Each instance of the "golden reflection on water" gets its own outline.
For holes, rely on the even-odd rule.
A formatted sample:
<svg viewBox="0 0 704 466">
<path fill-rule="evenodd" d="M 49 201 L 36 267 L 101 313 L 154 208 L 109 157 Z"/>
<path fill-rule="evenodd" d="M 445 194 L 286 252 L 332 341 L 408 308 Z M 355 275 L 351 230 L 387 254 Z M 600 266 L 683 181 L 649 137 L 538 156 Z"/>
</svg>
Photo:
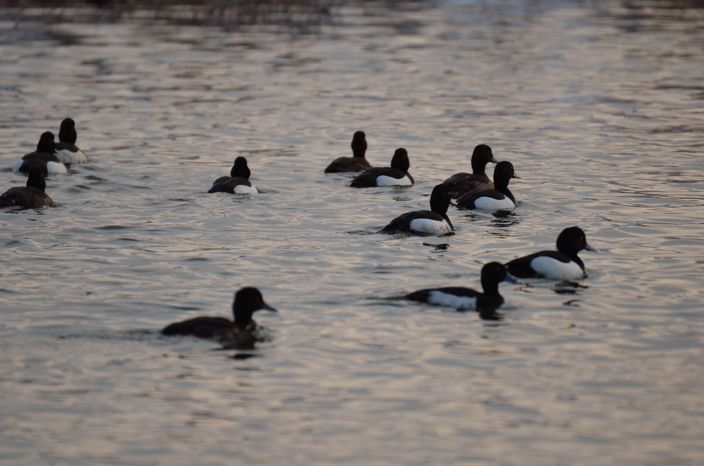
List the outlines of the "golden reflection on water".
<svg viewBox="0 0 704 466">
<path fill-rule="evenodd" d="M 582 5 L 548 0 L 535 2 L 359 2 L 315 10 L 307 28 L 281 21 L 236 21 L 235 6 L 189 16 L 181 9 L 90 8 L 12 9 L 1 26 L 0 160 L 6 167 L 34 147 L 36 135 L 72 115 L 91 163 L 48 181 L 48 191 L 60 204 L 50 211 L 0 214 L 0 275 L 2 405 L 0 451 L 13 464 L 220 464 L 231 461 L 265 464 L 612 464 L 697 464 L 701 462 L 702 244 L 701 117 L 702 9 L 687 2 L 611 1 Z M 424 287 L 447 285 L 479 286 L 480 265 L 554 247 L 557 231 L 577 223 L 600 252 L 582 254 L 590 277 L 574 286 L 541 282 L 500 287 L 507 302 L 498 319 L 385 299 Z M 514 191 L 520 203 L 510 216 L 449 211 L 457 233 L 443 238 L 383 237 L 374 233 L 400 212 L 426 208 L 431 187 L 452 173 L 468 169 L 471 147 L 480 142 L 491 144 L 499 160 L 510 159 L 523 176 Z M 249 351 L 223 351 L 208 342 L 160 338 L 155 331 L 171 321 L 199 315 L 229 315 L 233 289 L 257 285 L 281 314 L 256 316 L 272 338 Z M 357 128 L 367 131 L 370 161 L 385 165 L 396 147 L 407 147 L 417 185 L 403 190 L 350 190 L 345 176 L 323 176 L 322 169 L 333 157 L 349 154 L 349 137 Z M 206 196 L 212 179 L 226 172 L 237 154 L 248 157 L 259 196 Z M 0 170 L 1 186 L 19 185 L 23 179 Z M 290 9 L 323 3 L 288 2 Z"/>
</svg>

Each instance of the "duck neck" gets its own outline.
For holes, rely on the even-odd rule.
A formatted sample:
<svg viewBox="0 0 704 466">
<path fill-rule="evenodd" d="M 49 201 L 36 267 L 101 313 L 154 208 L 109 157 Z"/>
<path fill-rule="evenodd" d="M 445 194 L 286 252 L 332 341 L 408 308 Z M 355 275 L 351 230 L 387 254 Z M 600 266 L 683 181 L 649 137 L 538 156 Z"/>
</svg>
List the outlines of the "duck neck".
<svg viewBox="0 0 704 466">
<path fill-rule="evenodd" d="M 252 318 L 252 312 L 233 312 L 234 316 L 234 325 L 241 328 L 245 328 L 252 325 L 254 322 Z"/>
<path fill-rule="evenodd" d="M 568 255 L 572 261 L 578 264 L 583 271 L 585 270 L 585 266 L 583 262 L 576 252 L 574 254 Z"/>
<path fill-rule="evenodd" d="M 232 177 L 238 177 L 243 178 L 248 180 L 252 174 L 247 166 L 239 167 L 241 166 L 236 166 L 234 167 L 233 167 L 230 173 L 231 178 Z"/>
<path fill-rule="evenodd" d="M 485 296 L 499 296 L 498 286 L 498 282 L 494 281 L 495 280 L 481 279 L 482 286 Z"/>
<path fill-rule="evenodd" d="M 444 219 L 450 227 L 451 230 L 454 231 L 454 227 L 446 212 L 441 214 L 442 215 Z"/>
<path fill-rule="evenodd" d="M 37 175 L 31 172 L 26 183 L 26 188 L 34 188 L 39 190 L 44 193 L 46 188 L 46 183 L 44 177 Z"/>
<path fill-rule="evenodd" d="M 472 170 L 473 174 L 486 176 L 485 170 L 486 164 L 486 163 L 481 160 L 474 160 L 474 158 L 471 162 Z"/>
<path fill-rule="evenodd" d="M 515 203 L 515 199 L 512 193 L 508 187 L 510 178 L 506 178 L 502 176 L 495 176 L 494 181 L 495 189 L 511 199 L 511 201 Z"/>
<path fill-rule="evenodd" d="M 515 198 L 511 191 L 509 190 L 507 186 L 503 189 L 497 189 L 506 196 L 515 204 L 516 204 Z"/>
<path fill-rule="evenodd" d="M 77 134 L 75 128 L 62 128 L 59 133 L 59 141 L 70 144 L 75 144 L 77 139 Z"/>
</svg>

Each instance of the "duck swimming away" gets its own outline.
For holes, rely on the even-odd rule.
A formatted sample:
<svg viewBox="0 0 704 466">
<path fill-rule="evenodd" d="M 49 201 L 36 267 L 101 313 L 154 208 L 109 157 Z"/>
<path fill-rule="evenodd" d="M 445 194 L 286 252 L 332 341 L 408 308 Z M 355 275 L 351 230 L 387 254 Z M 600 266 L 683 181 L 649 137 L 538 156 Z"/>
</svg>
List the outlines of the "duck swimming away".
<svg viewBox="0 0 704 466">
<path fill-rule="evenodd" d="M 208 193 L 224 192 L 234 194 L 254 194 L 259 193 L 257 189 L 249 180 L 251 174 L 246 157 L 238 156 L 235 160 L 229 176 L 221 177 L 214 181 Z"/>
<path fill-rule="evenodd" d="M 56 144 L 55 153 L 58 159 L 65 164 L 79 164 L 87 162 L 87 158 L 83 152 L 76 146 L 77 134 L 74 120 L 70 118 L 66 118 L 61 122 L 59 134 L 59 143 Z"/>
<path fill-rule="evenodd" d="M 496 163 L 491 147 L 485 144 L 479 144 L 474 149 L 471 158 L 472 174 L 463 172 L 454 174 L 443 182 L 446 187 L 451 198 L 456 199 L 463 195 L 468 193 L 494 189 L 494 185 L 485 172 L 487 163 Z"/>
<path fill-rule="evenodd" d="M 367 143 L 365 133 L 362 131 L 356 131 L 353 136 L 351 147 L 353 153 L 353 157 L 339 157 L 334 160 L 325 168 L 324 173 L 359 172 L 371 168 L 371 166 L 365 156 L 367 148 Z"/>
<path fill-rule="evenodd" d="M 450 198 L 444 185 L 441 184 L 434 187 L 430 197 L 430 202 L 431 210 L 412 211 L 401 215 L 395 218 L 380 231 L 383 233 L 405 233 L 423 235 L 443 235 L 453 232 L 454 228 L 447 214 L 447 211 L 450 204 Z"/>
<path fill-rule="evenodd" d="M 368 169 L 355 177 L 349 186 L 358 188 L 373 187 L 396 186 L 410 186 L 414 184 L 414 179 L 408 172 L 410 163 L 407 151 L 403 148 L 397 148 L 392 158 L 390 167 L 377 167 Z"/>
<path fill-rule="evenodd" d="M 39 165 L 30 168 L 28 179 L 25 187 L 15 187 L 11 188 L 0 196 L 0 207 L 19 207 L 23 209 L 35 209 L 45 207 L 55 207 L 54 201 L 45 192 L 46 184 L 45 180 L 46 174 L 46 167 Z"/>
<path fill-rule="evenodd" d="M 16 173 L 23 173 L 27 174 L 34 167 L 43 167 L 48 175 L 52 174 L 67 173 L 66 167 L 58 158 L 55 153 L 55 137 L 52 132 L 48 131 L 41 135 L 35 151 L 25 155 L 14 163 L 12 170 Z"/>
</svg>

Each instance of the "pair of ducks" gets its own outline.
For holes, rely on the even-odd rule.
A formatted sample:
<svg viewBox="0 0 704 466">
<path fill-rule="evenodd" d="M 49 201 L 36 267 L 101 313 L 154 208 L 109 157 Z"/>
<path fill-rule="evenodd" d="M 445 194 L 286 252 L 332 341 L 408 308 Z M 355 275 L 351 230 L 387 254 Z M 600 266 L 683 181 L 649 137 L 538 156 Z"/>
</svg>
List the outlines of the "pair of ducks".
<svg viewBox="0 0 704 466">
<path fill-rule="evenodd" d="M 339 173 L 362 172 L 352 180 L 350 186 L 358 188 L 392 186 L 408 186 L 413 185 L 415 181 L 408 171 L 410 167 L 410 162 L 407 150 L 399 147 L 394 153 L 389 167 L 372 167 L 366 158 L 367 143 L 365 133 L 357 130 L 353 135 L 351 146 L 353 157 L 340 157 L 334 160 L 325 168 L 324 173 Z"/>
<path fill-rule="evenodd" d="M 409 212 L 396 218 L 381 230 L 386 233 L 402 233 L 443 235 L 455 230 L 446 213 L 452 198 L 457 199 L 456 206 L 461 209 L 479 209 L 492 211 L 503 210 L 512 210 L 516 204 L 515 197 L 508 188 L 509 180 L 517 177 L 512 164 L 507 161 L 498 162 L 494 175 L 494 183 L 486 176 L 485 168 L 488 163 L 496 163 L 491 149 L 488 145 L 480 144 L 473 150 L 472 159 L 473 173 L 457 173 L 434 188 L 430 200 L 431 210 Z M 357 130 L 353 136 L 351 144 L 353 157 L 340 157 L 332 161 L 325 169 L 325 173 L 362 172 L 353 179 L 350 186 L 355 187 L 398 186 L 408 186 L 414 183 L 412 176 L 408 173 L 409 163 L 407 151 L 402 148 L 397 149 L 392 159 L 390 167 L 371 167 L 366 158 L 367 143 L 365 133 Z"/>
<path fill-rule="evenodd" d="M 483 292 L 463 287 L 447 287 L 423 289 L 406 295 L 407 299 L 434 305 L 454 308 L 459 310 L 468 309 L 475 309 L 489 318 L 493 317 L 496 310 L 504 303 L 504 299 L 499 293 L 498 284 L 505 281 L 517 284 L 516 278 L 545 278 L 557 280 L 571 280 L 587 277 L 583 261 L 577 256 L 582 249 L 595 250 L 587 242 L 585 233 L 577 226 L 564 229 L 557 238 L 557 251 L 546 250 L 514 259 L 505 264 L 492 262 L 483 266 L 481 272 L 481 281 Z"/>
<path fill-rule="evenodd" d="M 24 209 L 33 209 L 45 207 L 55 207 L 55 202 L 45 193 L 46 185 L 46 177 L 50 174 L 67 173 L 66 165 L 84 163 L 88 161 L 85 155 L 76 145 L 77 135 L 74 119 L 66 118 L 60 123 L 59 138 L 59 143 L 55 143 L 55 135 L 49 131 L 42 133 L 35 151 L 25 155 L 13 165 L 13 172 L 27 174 L 28 178 L 25 187 L 12 187 L 0 196 L 0 207 L 18 207 Z"/>
<path fill-rule="evenodd" d="M 77 132 L 75 128 L 75 121 L 70 118 L 66 118 L 60 123 L 59 136 L 59 142 L 55 144 L 55 137 L 53 133 L 48 130 L 41 135 L 35 151 L 25 155 L 12 166 L 15 173 L 28 173 L 31 168 L 38 166 L 44 166 L 49 174 L 62 173 L 67 173 L 66 165 L 86 163 L 88 159 L 83 152 L 76 146 L 77 136 Z"/>
<path fill-rule="evenodd" d="M 361 131 L 357 131 L 353 137 L 352 143 L 353 157 L 341 157 L 335 160 L 325 169 L 325 173 L 356 172 L 363 172 L 352 180 L 351 186 L 356 188 L 383 186 L 409 186 L 414 184 L 414 179 L 408 172 L 410 163 L 406 149 L 400 148 L 396 150 L 392 158 L 391 167 L 371 167 L 365 156 L 367 145 L 365 134 Z M 249 181 L 250 173 L 246 159 L 240 156 L 236 158 L 229 177 L 221 177 L 214 181 L 208 193 L 223 192 L 237 194 L 250 194 L 259 192 Z"/>
<path fill-rule="evenodd" d="M 461 310 L 475 309 L 485 318 L 496 318 L 495 311 L 503 305 L 504 299 L 499 292 L 499 283 L 506 281 L 516 283 L 515 278 L 548 278 L 562 280 L 585 277 L 584 264 L 577 254 L 583 249 L 594 250 L 588 245 L 584 232 L 578 227 L 571 227 L 563 230 L 557 238 L 557 251 L 542 251 L 512 260 L 505 264 L 494 262 L 484 265 L 481 270 L 481 292 L 471 288 L 461 287 L 444 287 L 423 289 L 404 295 L 404 299 Z M 265 302 L 260 291 L 252 287 L 245 287 L 236 292 L 232 308 L 233 320 L 220 317 L 198 317 L 170 324 L 160 331 L 164 336 L 190 336 L 207 339 L 213 339 L 230 348 L 251 348 L 260 337 L 257 332 L 257 324 L 252 317 L 255 312 L 263 309 L 278 312 Z"/>
</svg>

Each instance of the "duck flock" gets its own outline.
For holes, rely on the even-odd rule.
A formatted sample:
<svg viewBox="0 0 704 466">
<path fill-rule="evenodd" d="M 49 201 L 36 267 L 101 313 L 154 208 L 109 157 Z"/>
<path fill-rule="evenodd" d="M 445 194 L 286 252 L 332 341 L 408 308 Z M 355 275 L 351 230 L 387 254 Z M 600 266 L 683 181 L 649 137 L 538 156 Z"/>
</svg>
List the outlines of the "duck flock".
<svg viewBox="0 0 704 466">
<path fill-rule="evenodd" d="M 443 287 L 423 289 L 404 295 L 403 299 L 463 310 L 473 309 L 484 315 L 495 313 L 505 302 L 498 289 L 500 282 L 532 278 L 566 281 L 586 278 L 586 267 L 577 254 L 583 250 L 594 250 L 587 242 L 585 232 L 575 225 L 561 231 L 557 237 L 555 250 L 545 250 L 514 259 L 507 263 L 489 262 L 482 267 L 480 276 L 482 291 L 461 287 Z M 454 199 L 457 209 L 475 209 L 489 212 L 512 211 L 518 203 L 508 187 L 511 178 L 518 178 L 510 161 L 496 161 L 489 145 L 479 144 L 474 148 L 471 158 L 472 173 L 456 173 L 434 187 L 430 197 L 430 209 L 403 213 L 392 220 L 378 233 L 439 236 L 453 233 L 454 227 L 446 212 Z M 77 136 L 74 119 L 66 118 L 60 124 L 58 143 L 50 130 L 41 134 L 36 150 L 15 161 L 13 172 L 27 175 L 26 186 L 11 188 L 0 196 L 0 208 L 35 209 L 56 206 L 46 191 L 46 176 L 67 173 L 67 165 L 87 163 L 87 156 L 76 146 Z M 251 347 L 259 338 L 256 322 L 251 318 L 254 312 L 264 309 L 276 312 L 274 308 L 268 305 L 257 288 L 245 287 L 236 292 L 232 307 L 234 320 L 217 317 L 199 317 L 171 324 L 160 330 L 165 336 L 189 336 L 216 340 L 227 347 Z M 325 168 L 324 173 L 356 173 L 350 184 L 352 188 L 411 186 L 416 182 L 409 172 L 410 162 L 407 149 L 397 148 L 388 167 L 372 167 L 366 157 L 367 143 L 364 131 L 355 131 L 351 144 L 353 157 L 338 157 Z M 217 178 L 207 193 L 257 194 L 258 190 L 249 180 L 251 173 L 246 158 L 240 156 L 235 159 L 230 175 Z M 496 163 L 492 181 L 486 174 L 486 165 Z"/>
</svg>

